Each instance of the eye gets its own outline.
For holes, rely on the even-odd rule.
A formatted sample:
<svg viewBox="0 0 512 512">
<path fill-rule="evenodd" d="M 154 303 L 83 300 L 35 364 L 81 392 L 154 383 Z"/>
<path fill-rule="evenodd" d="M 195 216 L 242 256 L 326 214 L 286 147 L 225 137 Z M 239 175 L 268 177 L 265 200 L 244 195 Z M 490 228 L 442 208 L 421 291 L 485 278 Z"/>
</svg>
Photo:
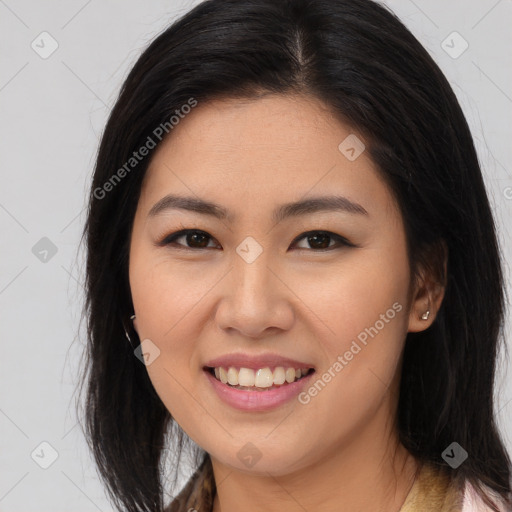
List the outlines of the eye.
<svg viewBox="0 0 512 512">
<path fill-rule="evenodd" d="M 302 234 L 294 240 L 293 244 L 302 239 L 306 239 L 307 243 L 318 252 L 328 250 L 339 248 L 339 246 L 347 246 L 354 247 L 356 246 L 343 237 L 334 233 L 327 231 L 309 231 L 309 232 Z M 330 241 L 335 241 L 335 245 L 330 245 Z M 304 249 L 304 247 L 300 247 L 300 249 Z"/>
<path fill-rule="evenodd" d="M 295 245 L 299 241 L 305 239 L 312 249 L 316 252 L 331 250 L 344 246 L 356 247 L 356 246 L 343 237 L 334 233 L 327 231 L 320 231 L 310 231 L 302 234 L 293 241 L 291 245 Z M 208 249 L 208 240 L 215 240 L 209 234 L 200 230 L 184 229 L 167 236 L 163 240 L 156 245 L 160 246 L 175 245 L 185 249 Z M 177 243 L 179 239 L 184 239 L 185 243 Z M 299 249 L 307 249 L 307 247 L 299 247 Z M 334 245 L 330 244 L 334 241 Z"/>
<path fill-rule="evenodd" d="M 186 249 L 189 248 L 206 249 L 208 244 L 208 240 L 213 238 L 205 232 L 200 230 L 185 229 L 167 236 L 163 240 L 157 244 L 162 246 L 171 245 L 177 245 L 182 247 Z M 186 243 L 192 245 L 185 245 L 181 243 L 177 243 L 176 241 L 183 238 Z"/>
</svg>

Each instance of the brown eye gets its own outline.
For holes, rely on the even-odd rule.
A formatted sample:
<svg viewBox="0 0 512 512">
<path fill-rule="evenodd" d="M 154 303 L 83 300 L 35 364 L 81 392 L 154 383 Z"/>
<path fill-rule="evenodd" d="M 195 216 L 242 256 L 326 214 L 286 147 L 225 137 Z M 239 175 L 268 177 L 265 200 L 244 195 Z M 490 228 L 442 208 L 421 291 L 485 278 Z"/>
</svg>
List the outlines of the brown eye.
<svg viewBox="0 0 512 512">
<path fill-rule="evenodd" d="M 196 230 L 182 230 L 168 236 L 160 243 L 157 245 L 170 245 L 174 244 L 185 248 L 198 249 L 203 249 L 208 248 L 208 241 L 213 238 L 204 231 Z M 185 244 L 175 242 L 180 239 L 185 239 Z"/>
<path fill-rule="evenodd" d="M 319 233 L 321 234 L 307 235 L 306 239 L 312 248 L 319 249 L 325 249 L 329 247 L 332 237 L 325 233 Z"/>
<path fill-rule="evenodd" d="M 200 232 L 192 232 L 185 235 L 184 235 L 187 242 L 188 243 L 193 245 L 191 246 L 198 246 L 201 248 L 207 247 L 208 243 L 208 235 L 205 234 Z M 205 244 L 206 241 L 206 246 Z"/>
<path fill-rule="evenodd" d="M 294 245 L 298 240 L 306 239 L 307 243 L 310 247 L 318 252 L 324 250 L 329 250 L 337 248 L 340 246 L 355 246 L 344 238 L 334 233 L 326 231 L 311 231 L 303 234 L 294 241 Z M 335 245 L 329 245 L 333 240 Z M 309 247 L 298 247 L 302 249 Z"/>
<path fill-rule="evenodd" d="M 318 252 L 327 251 L 339 248 L 345 246 L 355 247 L 356 246 L 343 237 L 334 233 L 326 231 L 310 231 L 301 235 L 295 239 L 292 245 L 296 245 L 298 241 L 305 239 L 309 247 L 299 247 L 299 249 L 309 249 Z M 209 241 L 214 240 L 208 233 L 200 230 L 185 229 L 167 236 L 160 242 L 156 245 L 163 246 L 173 245 L 185 249 L 208 249 L 216 246 L 208 246 Z M 184 243 L 177 243 L 179 239 L 183 239 Z"/>
</svg>

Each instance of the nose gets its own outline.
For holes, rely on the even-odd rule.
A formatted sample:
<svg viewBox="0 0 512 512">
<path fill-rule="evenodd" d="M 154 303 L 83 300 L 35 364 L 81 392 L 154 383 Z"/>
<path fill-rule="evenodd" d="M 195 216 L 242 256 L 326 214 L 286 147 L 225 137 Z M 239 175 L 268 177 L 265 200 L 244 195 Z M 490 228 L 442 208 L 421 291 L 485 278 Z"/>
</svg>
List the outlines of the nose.
<svg viewBox="0 0 512 512">
<path fill-rule="evenodd" d="M 235 255 L 232 269 L 225 278 L 221 291 L 222 296 L 216 311 L 216 323 L 222 330 L 237 330 L 241 336 L 252 338 L 260 338 L 272 331 L 290 329 L 294 322 L 293 300 L 294 294 L 286 283 L 284 277 L 268 259 L 265 250 L 256 260 L 249 263 L 239 256 Z"/>
</svg>

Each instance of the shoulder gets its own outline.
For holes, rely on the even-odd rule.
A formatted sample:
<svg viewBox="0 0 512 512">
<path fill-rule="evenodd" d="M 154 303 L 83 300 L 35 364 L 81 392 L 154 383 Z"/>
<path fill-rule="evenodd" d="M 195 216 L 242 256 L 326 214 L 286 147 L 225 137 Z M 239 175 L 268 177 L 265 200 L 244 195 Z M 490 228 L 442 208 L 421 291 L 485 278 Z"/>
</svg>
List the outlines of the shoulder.
<svg viewBox="0 0 512 512">
<path fill-rule="evenodd" d="M 466 482 L 464 492 L 464 496 L 462 512 L 494 512 L 483 500 L 477 492 L 474 486 L 470 482 Z M 484 485 L 484 490 L 489 497 L 495 501 L 499 508 L 500 512 L 510 512 L 510 510 L 500 497 L 492 490 L 488 487 Z"/>
<path fill-rule="evenodd" d="M 419 511 L 426 512 L 496 512 L 487 505 L 470 481 L 459 478 L 457 474 L 442 465 L 427 462 L 419 464 L 419 471 L 416 479 L 402 507 L 399 512 L 415 512 Z M 503 498 L 490 488 L 481 484 L 484 494 L 497 505 L 499 512 L 512 512 L 512 508 L 504 503 Z"/>
</svg>

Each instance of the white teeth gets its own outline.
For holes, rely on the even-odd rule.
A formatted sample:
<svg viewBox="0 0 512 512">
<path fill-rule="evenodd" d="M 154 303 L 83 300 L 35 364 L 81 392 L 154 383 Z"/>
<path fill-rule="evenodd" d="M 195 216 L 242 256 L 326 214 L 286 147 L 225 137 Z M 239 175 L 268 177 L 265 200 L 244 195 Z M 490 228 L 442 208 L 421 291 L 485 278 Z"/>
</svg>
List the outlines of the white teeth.
<svg viewBox="0 0 512 512">
<path fill-rule="evenodd" d="M 224 368 L 220 367 L 219 370 L 220 378 L 221 382 L 225 384 L 228 382 L 227 373 Z"/>
<path fill-rule="evenodd" d="M 273 384 L 273 375 L 271 369 L 267 367 L 262 369 L 257 370 L 255 377 L 255 386 L 260 387 L 271 387 Z"/>
<path fill-rule="evenodd" d="M 274 376 L 273 382 L 277 385 L 281 385 L 284 384 L 285 380 L 285 371 L 283 367 L 278 367 L 276 368 L 275 368 L 273 376 Z"/>
<path fill-rule="evenodd" d="M 288 368 L 286 371 L 286 380 L 288 383 L 292 383 L 295 379 L 296 374 L 295 369 L 291 368 Z"/>
<path fill-rule="evenodd" d="M 257 370 L 243 367 L 238 370 L 234 367 L 229 367 L 227 371 L 222 367 L 215 367 L 214 372 L 216 378 L 225 384 L 227 383 L 233 386 L 269 388 L 275 385 L 279 386 L 286 383 L 291 383 L 305 375 L 309 372 L 309 368 L 296 369 L 291 367 L 286 368 L 282 367 L 276 367 L 273 372 L 269 367 L 262 368 Z"/>
<path fill-rule="evenodd" d="M 253 369 L 243 368 L 241 368 L 239 372 L 238 377 L 239 385 L 244 386 L 254 386 L 255 384 L 255 373 Z"/>
<path fill-rule="evenodd" d="M 229 384 L 235 386 L 233 385 L 238 385 L 238 372 L 235 368 L 231 367 L 228 370 L 227 375 L 227 379 Z"/>
</svg>

